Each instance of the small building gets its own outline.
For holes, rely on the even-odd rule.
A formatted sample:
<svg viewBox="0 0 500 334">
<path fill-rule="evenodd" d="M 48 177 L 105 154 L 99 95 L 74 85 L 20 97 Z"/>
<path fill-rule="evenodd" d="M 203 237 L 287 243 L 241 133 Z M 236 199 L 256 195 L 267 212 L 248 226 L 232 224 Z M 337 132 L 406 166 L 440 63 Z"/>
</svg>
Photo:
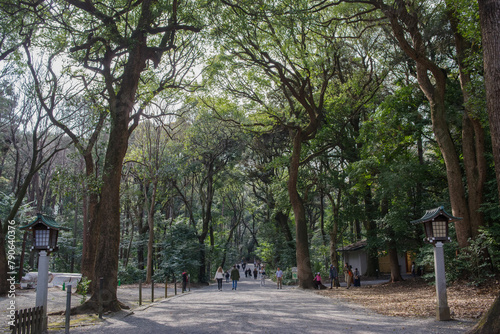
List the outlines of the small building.
<svg viewBox="0 0 500 334">
<path fill-rule="evenodd" d="M 367 240 L 361 240 L 337 249 L 337 251 L 341 253 L 345 263 L 346 262 L 354 268 L 358 268 L 361 274 L 366 275 L 368 259 L 367 248 Z M 413 256 L 412 253 L 406 252 L 403 254 L 397 256 L 401 274 L 411 273 L 411 264 L 413 260 Z M 378 264 L 379 262 L 379 272 L 382 274 L 390 274 L 390 261 L 387 252 L 385 251 L 379 251 Z"/>
</svg>

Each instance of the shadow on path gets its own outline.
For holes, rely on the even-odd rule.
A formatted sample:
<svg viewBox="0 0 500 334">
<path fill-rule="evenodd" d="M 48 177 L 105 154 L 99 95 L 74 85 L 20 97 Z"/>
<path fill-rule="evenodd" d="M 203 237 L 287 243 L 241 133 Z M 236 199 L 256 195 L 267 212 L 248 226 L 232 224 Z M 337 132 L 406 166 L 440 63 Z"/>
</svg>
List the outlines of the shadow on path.
<svg viewBox="0 0 500 334">
<path fill-rule="evenodd" d="M 268 333 L 276 334 L 287 333 L 351 333 L 401 333 L 405 334 L 432 333 L 448 334 L 465 332 L 474 323 L 453 321 L 447 322 L 439 322 L 432 319 L 416 319 L 382 316 L 354 304 L 340 302 L 305 291 L 289 287 L 278 290 L 272 281 L 266 279 L 266 285 L 261 287 L 259 279 L 247 278 L 243 276 L 236 291 L 231 291 L 231 283 L 223 283 L 223 292 L 218 292 L 216 283 L 201 289 L 194 289 L 188 293 L 169 298 L 146 307 L 134 310 L 133 314 L 123 312 L 105 319 L 101 324 L 71 329 L 70 333 L 108 333 L 112 334 L 165 333 Z"/>
</svg>

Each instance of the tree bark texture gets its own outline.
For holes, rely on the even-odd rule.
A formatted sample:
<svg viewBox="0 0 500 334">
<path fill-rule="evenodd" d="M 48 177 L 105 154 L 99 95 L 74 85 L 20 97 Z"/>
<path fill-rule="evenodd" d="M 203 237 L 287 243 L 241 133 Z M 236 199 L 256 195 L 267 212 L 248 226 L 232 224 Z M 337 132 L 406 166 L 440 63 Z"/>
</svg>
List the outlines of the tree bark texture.
<svg viewBox="0 0 500 334">
<path fill-rule="evenodd" d="M 84 189 L 84 202 L 83 211 L 84 211 L 83 232 L 81 268 L 82 277 L 86 277 L 92 281 L 97 281 L 94 272 L 95 263 L 98 239 L 98 231 L 96 228 L 96 217 L 99 198 L 96 190 L 91 188 L 88 183 L 83 185 Z M 84 155 L 86 177 L 91 179 L 94 175 L 94 162 L 91 152 L 87 151 Z M 90 284 L 89 289 L 92 294 L 94 286 Z"/>
</svg>

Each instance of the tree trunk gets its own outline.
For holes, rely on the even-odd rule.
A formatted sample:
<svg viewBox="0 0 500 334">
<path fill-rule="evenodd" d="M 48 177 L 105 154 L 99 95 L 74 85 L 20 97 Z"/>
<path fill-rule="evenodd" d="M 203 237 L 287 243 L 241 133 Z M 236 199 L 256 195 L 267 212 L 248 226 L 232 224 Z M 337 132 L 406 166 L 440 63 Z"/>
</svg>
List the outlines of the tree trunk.
<svg viewBox="0 0 500 334">
<path fill-rule="evenodd" d="M 470 50 L 470 46 L 459 32 L 455 6 L 447 4 L 449 16 L 448 15 L 455 38 L 457 61 L 459 68 L 459 75 L 464 104 L 465 111 L 462 122 L 462 143 L 463 161 L 467 179 L 468 197 L 470 220 L 471 236 L 475 237 L 479 234 L 479 229 L 483 224 L 483 215 L 480 209 L 483 199 L 484 186 L 487 178 L 487 164 L 485 156 L 485 131 L 480 121 L 474 116 L 474 112 L 470 106 L 470 101 L 471 97 L 470 90 L 472 83 L 471 77 L 466 68 L 465 61 L 467 51 Z"/>
<path fill-rule="evenodd" d="M 468 334 L 489 334 L 500 333 L 500 295 L 499 295 L 486 314 L 482 316 L 478 323 L 474 327 Z"/>
<path fill-rule="evenodd" d="M 394 6 L 387 5 L 382 1 L 374 1 L 374 5 L 379 6 L 390 21 L 394 35 L 403 51 L 416 62 L 418 84 L 430 103 L 432 125 L 433 131 L 444 160 L 446 168 L 448 185 L 453 215 L 463 219 L 455 222 L 458 243 L 461 248 L 466 247 L 471 236 L 471 224 L 469 207 L 466 200 L 462 172 L 458 155 L 453 141 L 451 137 L 446 117 L 445 97 L 446 85 L 446 73 L 431 60 L 427 56 L 426 44 L 420 31 L 419 21 L 415 12 L 408 12 L 408 8 L 403 0 L 396 0 Z M 407 39 L 408 33 L 411 38 L 411 42 Z"/>
<path fill-rule="evenodd" d="M 486 99 L 489 119 L 496 176 L 498 193 L 500 193 L 500 82 L 498 79 L 500 75 L 500 0 L 478 0 L 482 37 L 483 56 L 485 77 Z M 479 334 L 500 333 L 500 294 L 488 311 L 480 320 L 476 326 L 472 329 L 471 334 Z"/>
<path fill-rule="evenodd" d="M 373 277 L 377 276 L 378 272 L 378 255 L 376 249 L 370 246 L 373 240 L 377 239 L 377 226 L 375 221 L 372 216 L 376 211 L 373 202 L 371 190 L 371 186 L 367 185 L 365 191 L 364 199 L 366 220 L 364 223 L 364 225 L 366 232 L 368 246 L 367 249 L 367 269 L 364 275 L 368 276 Z"/>
<path fill-rule="evenodd" d="M 292 208 L 294 212 L 296 227 L 296 254 L 298 274 L 299 283 L 299 287 L 305 289 L 309 289 L 313 288 L 313 274 L 311 268 L 308 239 L 307 224 L 304 205 L 297 189 L 298 177 L 302 141 L 300 129 L 294 134 L 293 141 L 293 148 L 289 170 L 288 191 Z"/>
<path fill-rule="evenodd" d="M 500 0 L 478 0 L 480 20 L 481 25 L 484 69 L 487 108 L 488 112 L 493 152 L 497 182 L 497 189 L 500 194 L 500 80 L 497 79 L 500 77 Z"/>
<path fill-rule="evenodd" d="M 98 195 L 95 189 L 92 189 L 88 181 L 83 185 L 84 189 L 84 200 L 83 209 L 84 213 L 83 228 L 82 234 L 83 238 L 81 268 L 82 277 L 86 277 L 90 280 L 94 282 L 98 280 L 96 277 L 94 272 L 99 232 L 96 225 L 96 219 L 98 204 Z M 87 151 L 83 156 L 85 163 L 85 171 L 87 179 L 94 178 L 94 163 L 91 151 Z M 95 285 L 88 286 L 91 294 Z"/>
<path fill-rule="evenodd" d="M 398 258 L 397 248 L 395 244 L 395 242 L 389 242 L 388 245 L 388 253 L 390 262 L 391 274 L 391 282 L 403 281 L 400 270 L 400 266 Z"/>
<path fill-rule="evenodd" d="M 155 238 L 154 231 L 154 210 L 156 198 L 157 188 L 158 181 L 156 179 L 153 183 L 153 192 L 150 200 L 149 207 L 148 215 L 149 237 L 148 244 L 147 265 L 147 269 L 146 284 L 150 284 L 152 280 L 153 272 L 153 268 L 154 236 Z M 145 193 L 146 198 L 148 193 Z"/>
<path fill-rule="evenodd" d="M 329 253 L 330 261 L 338 270 L 338 262 L 339 262 L 337 250 L 337 246 L 339 219 L 339 210 L 340 208 L 338 204 L 341 201 L 342 193 L 340 189 L 337 195 L 337 204 L 331 193 L 326 193 L 329 199 L 332 207 L 333 225 L 329 231 Z"/>
<path fill-rule="evenodd" d="M 295 247 L 293 243 L 293 238 L 288 222 L 288 216 L 285 214 L 280 210 L 276 214 L 274 218 L 279 228 L 283 234 L 287 243 L 290 248 L 295 249 Z"/>
</svg>

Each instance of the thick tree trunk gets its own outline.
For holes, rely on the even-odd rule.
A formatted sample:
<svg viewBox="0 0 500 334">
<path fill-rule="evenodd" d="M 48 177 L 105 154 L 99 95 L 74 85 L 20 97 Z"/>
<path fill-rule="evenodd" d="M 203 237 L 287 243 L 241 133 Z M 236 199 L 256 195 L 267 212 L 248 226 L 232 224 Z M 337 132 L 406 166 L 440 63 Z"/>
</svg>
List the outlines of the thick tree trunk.
<svg viewBox="0 0 500 334">
<path fill-rule="evenodd" d="M 299 167 L 300 161 L 301 147 L 302 143 L 300 130 L 293 136 L 293 148 L 289 171 L 288 192 L 295 219 L 296 227 L 296 254 L 298 274 L 299 283 L 299 287 L 305 289 L 309 289 L 313 288 L 313 274 L 311 268 L 311 264 L 309 250 L 307 224 L 304 205 L 297 189 Z"/>
<path fill-rule="evenodd" d="M 487 105 L 490 127 L 498 191 L 500 194 L 500 79 L 500 39 L 500 0 L 478 0 L 482 35 L 482 41 Z M 500 294 L 488 311 L 480 320 L 470 333 L 473 334 L 479 334 L 500 333 Z"/>
<path fill-rule="evenodd" d="M 482 316 L 478 323 L 474 327 L 468 334 L 491 334 L 500 333 L 500 295 L 499 295 L 486 314 Z"/>
<path fill-rule="evenodd" d="M 404 280 L 403 279 L 400 270 L 400 266 L 398 258 L 397 248 L 394 242 L 389 242 L 388 247 L 388 253 L 390 262 L 391 274 L 391 282 L 395 282 Z"/>
<path fill-rule="evenodd" d="M 96 225 L 96 218 L 98 203 L 98 195 L 95 189 L 91 189 L 88 182 L 84 186 L 84 202 L 83 209 L 84 213 L 83 230 L 83 238 L 81 268 L 82 277 L 86 277 L 93 282 L 97 281 L 94 272 L 98 240 L 99 232 Z M 89 179 L 94 177 L 94 162 L 91 152 L 87 152 L 84 156 L 86 177 Z M 94 284 L 89 287 L 91 293 L 93 292 Z"/>
<path fill-rule="evenodd" d="M 292 242 L 293 242 L 293 238 L 288 222 L 288 216 L 281 211 L 277 212 L 274 218 L 279 228 L 283 234 L 290 248 L 295 249 L 295 247 Z"/>
<path fill-rule="evenodd" d="M 453 141 L 450 134 L 446 118 L 445 95 L 445 84 L 446 78 L 440 68 L 433 72 L 435 80 L 436 89 L 432 88 L 427 75 L 427 68 L 417 63 L 417 69 L 420 86 L 429 100 L 431 111 L 432 126 L 435 137 L 438 144 L 446 166 L 447 177 L 452 214 L 463 219 L 455 222 L 455 226 L 459 247 L 464 249 L 468 244 L 468 239 L 472 236 L 470 225 L 469 208 L 466 200 L 461 168 L 459 158 Z"/>
<path fill-rule="evenodd" d="M 99 238 L 97 246 L 97 256 L 99 260 L 95 262 L 95 279 L 93 282 L 93 289 L 94 293 L 88 303 L 97 303 L 98 299 L 99 283 L 99 279 L 103 277 L 103 292 L 102 290 L 103 305 L 105 310 L 117 311 L 122 308 L 117 298 L 117 285 L 118 259 L 120 239 L 120 187 L 122 166 L 128 145 L 128 114 L 132 107 L 125 98 L 116 108 L 115 115 L 112 116 L 112 126 L 109 138 L 104 167 L 101 194 L 101 200 L 98 207 L 96 220 L 99 233 Z"/>
</svg>

